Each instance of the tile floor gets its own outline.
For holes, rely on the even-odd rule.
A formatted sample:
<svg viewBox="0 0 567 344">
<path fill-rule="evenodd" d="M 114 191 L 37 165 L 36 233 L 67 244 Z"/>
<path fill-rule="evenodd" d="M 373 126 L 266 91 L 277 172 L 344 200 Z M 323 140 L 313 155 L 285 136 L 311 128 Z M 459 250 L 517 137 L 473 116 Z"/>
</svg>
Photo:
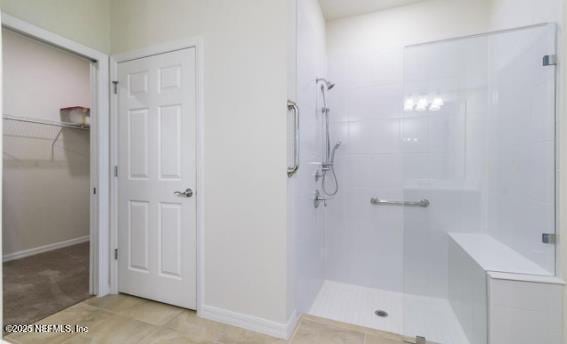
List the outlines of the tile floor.
<svg viewBox="0 0 567 344">
<path fill-rule="evenodd" d="M 403 344 L 401 337 L 388 333 L 307 315 L 303 316 L 292 338 L 288 341 L 281 340 L 235 327 L 199 318 L 195 312 L 126 295 L 113 295 L 100 298 L 92 298 L 37 322 L 43 324 L 77 324 L 88 327 L 88 333 L 70 334 L 12 334 L 3 338 L 10 343 L 22 344 L 35 343 L 64 343 L 73 344 L 77 343 L 106 344 L 121 343 L 163 344 L 194 343 L 239 344 L 274 344 L 279 343 L 306 344 Z"/>
</svg>

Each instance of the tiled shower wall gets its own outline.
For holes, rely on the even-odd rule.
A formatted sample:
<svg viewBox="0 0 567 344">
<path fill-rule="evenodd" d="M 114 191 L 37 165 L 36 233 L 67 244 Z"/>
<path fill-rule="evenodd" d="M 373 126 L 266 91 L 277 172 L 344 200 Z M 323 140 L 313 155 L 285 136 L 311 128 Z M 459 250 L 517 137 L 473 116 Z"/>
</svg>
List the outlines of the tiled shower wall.
<svg viewBox="0 0 567 344">
<path fill-rule="evenodd" d="M 517 94 L 512 77 L 504 70 L 496 71 L 488 68 L 489 55 L 481 55 L 479 51 L 498 53 L 498 49 L 489 49 L 486 41 L 456 48 L 459 53 L 438 49 L 416 59 L 417 67 L 404 60 L 404 46 L 408 45 L 485 32 L 506 26 L 498 18 L 506 6 L 511 14 L 522 10 L 499 2 L 436 1 L 422 3 L 362 16 L 336 20 L 327 23 L 329 78 L 338 85 L 330 92 L 331 117 L 334 122 L 334 140 L 344 141 L 337 155 L 336 166 L 341 189 L 326 210 L 326 279 L 370 287 L 442 297 L 447 297 L 447 232 L 488 232 L 519 251 L 523 251 L 538 264 L 552 267 L 553 250 L 539 249 L 539 226 L 552 229 L 545 219 L 553 219 L 548 195 L 550 190 L 549 160 L 533 162 L 546 167 L 532 179 L 520 176 L 506 169 L 506 150 L 495 130 L 504 132 L 530 130 L 534 126 L 513 116 L 515 106 L 505 99 L 492 100 L 491 89 L 503 96 Z M 523 188 L 509 183 L 542 181 L 539 203 L 521 207 L 521 214 L 536 215 L 537 223 L 530 224 L 509 214 L 510 221 L 494 220 L 495 208 L 505 211 L 511 207 L 494 208 L 490 201 L 502 203 L 503 199 L 492 196 L 487 190 L 494 190 L 495 178 L 500 178 L 501 186 L 508 185 L 519 202 Z M 438 113 L 404 113 L 404 97 L 426 91 L 429 96 L 449 90 L 454 98 Z M 518 141 L 514 151 L 534 157 L 553 158 L 535 152 L 553 152 L 549 146 L 552 138 L 546 135 L 538 141 Z M 418 200 L 426 197 L 433 205 L 427 209 L 370 206 L 371 196 L 394 200 Z M 404 72 L 415 67 L 428 76 L 413 90 L 404 85 Z M 505 112 L 497 127 L 485 127 L 493 118 L 489 114 Z M 526 101 L 550 92 L 541 86 L 536 93 L 519 97 Z M 491 63 L 515 65 L 504 57 L 492 56 Z M 551 0 L 541 4 L 540 12 L 550 10 L 557 2 Z M 511 178 L 491 172 L 486 168 L 507 171 Z M 499 161 L 486 161 L 493 154 L 504 154 Z M 543 118 L 532 124 L 545 127 L 550 124 Z M 495 84 L 495 73 L 499 73 L 500 84 Z M 483 141 L 489 133 L 493 142 Z M 460 18 L 453 23 L 445 18 Z M 549 107 L 549 100 L 540 104 Z"/>
<path fill-rule="evenodd" d="M 298 97 L 297 101 L 300 109 L 301 137 L 301 165 L 296 176 L 289 180 L 292 184 L 293 202 L 293 232 L 295 251 L 295 287 L 297 310 L 303 312 L 309 309 L 324 280 L 324 231 L 323 212 L 321 208 L 317 209 L 313 208 L 313 194 L 317 187 L 313 175 L 318 166 L 313 163 L 321 160 L 320 127 L 320 107 L 318 93 L 315 86 L 315 78 L 327 76 L 327 67 L 325 43 L 325 22 L 317 0 L 303 0 L 298 2 L 298 44 L 297 48 L 298 60 Z"/>
<path fill-rule="evenodd" d="M 338 153 L 336 164 L 341 189 L 338 196 L 330 203 L 326 213 L 327 279 L 376 288 L 399 291 L 404 291 L 404 270 L 412 265 L 404 265 L 405 240 L 404 235 L 404 208 L 372 206 L 369 198 L 376 197 L 391 200 L 401 200 L 405 197 L 427 198 L 450 205 L 451 193 L 438 192 L 434 194 L 419 191 L 412 195 L 403 191 L 408 181 L 418 178 L 443 179 L 452 172 L 446 164 L 449 124 L 444 120 L 428 116 L 417 117 L 404 114 L 404 45 L 485 31 L 487 25 L 485 5 L 480 3 L 437 1 L 420 3 L 363 16 L 337 20 L 327 23 L 329 67 L 329 77 L 337 84 L 330 97 L 335 130 L 334 137 L 344 143 Z M 439 227 L 426 225 L 433 209 L 412 208 L 409 218 L 419 220 L 416 224 L 422 230 L 418 234 L 431 239 L 426 252 L 416 251 L 417 261 L 422 261 L 432 252 L 442 252 L 427 264 L 439 263 L 446 267 L 446 241 L 440 240 Z M 439 272 L 439 284 L 420 286 L 420 293 L 443 296 L 447 293 L 442 280 L 447 268 Z M 462 11 L 469 14 L 458 23 L 448 23 L 440 30 L 433 29 L 442 18 L 458 16 Z M 421 281 L 421 275 L 412 273 L 407 275 Z M 461 218 L 456 214 L 448 221 L 456 221 Z M 420 267 L 416 266 L 413 270 L 417 273 Z"/>
</svg>

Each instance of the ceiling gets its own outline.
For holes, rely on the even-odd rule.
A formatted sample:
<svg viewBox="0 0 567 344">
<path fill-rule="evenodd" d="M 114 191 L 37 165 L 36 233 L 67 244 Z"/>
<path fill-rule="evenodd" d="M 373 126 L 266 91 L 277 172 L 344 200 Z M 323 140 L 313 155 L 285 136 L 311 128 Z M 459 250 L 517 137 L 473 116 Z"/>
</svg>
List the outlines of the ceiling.
<svg viewBox="0 0 567 344">
<path fill-rule="evenodd" d="M 338 18 L 364 14 L 386 9 L 406 5 L 422 1 L 424 0 L 319 0 L 324 15 L 327 20 L 337 19 Z"/>
</svg>

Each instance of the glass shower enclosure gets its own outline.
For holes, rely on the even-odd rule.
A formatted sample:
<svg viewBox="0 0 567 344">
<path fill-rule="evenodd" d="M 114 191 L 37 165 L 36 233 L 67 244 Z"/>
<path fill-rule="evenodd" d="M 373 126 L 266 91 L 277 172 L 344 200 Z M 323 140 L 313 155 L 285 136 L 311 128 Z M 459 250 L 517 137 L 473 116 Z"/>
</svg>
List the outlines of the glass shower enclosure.
<svg viewBox="0 0 567 344">
<path fill-rule="evenodd" d="M 452 344 L 487 344 L 488 318 L 486 282 L 482 277 L 489 271 L 535 275 L 555 275 L 556 187 L 556 25 L 547 24 L 517 29 L 405 47 L 404 112 L 400 129 L 403 171 L 403 196 L 408 205 L 403 208 L 404 232 L 404 334 L 419 341 Z M 467 261 L 473 262 L 469 270 L 463 267 Z"/>
</svg>

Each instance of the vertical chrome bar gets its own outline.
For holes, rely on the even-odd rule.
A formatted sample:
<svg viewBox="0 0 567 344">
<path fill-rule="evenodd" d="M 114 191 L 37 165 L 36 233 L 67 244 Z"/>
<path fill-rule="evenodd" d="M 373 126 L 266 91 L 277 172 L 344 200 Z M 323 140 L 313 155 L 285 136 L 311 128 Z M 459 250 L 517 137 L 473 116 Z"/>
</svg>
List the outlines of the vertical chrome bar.
<svg viewBox="0 0 567 344">
<path fill-rule="evenodd" d="M 293 166 L 288 168 L 287 173 L 290 178 L 298 171 L 300 163 L 300 159 L 299 155 L 300 153 L 299 149 L 300 143 L 300 132 L 299 113 L 299 109 L 296 103 L 292 101 L 288 100 L 287 107 L 288 105 L 288 111 L 293 111 L 293 120 L 294 136 L 293 159 Z"/>
</svg>

